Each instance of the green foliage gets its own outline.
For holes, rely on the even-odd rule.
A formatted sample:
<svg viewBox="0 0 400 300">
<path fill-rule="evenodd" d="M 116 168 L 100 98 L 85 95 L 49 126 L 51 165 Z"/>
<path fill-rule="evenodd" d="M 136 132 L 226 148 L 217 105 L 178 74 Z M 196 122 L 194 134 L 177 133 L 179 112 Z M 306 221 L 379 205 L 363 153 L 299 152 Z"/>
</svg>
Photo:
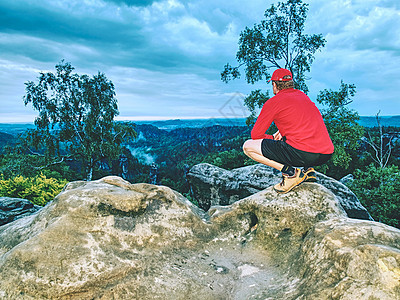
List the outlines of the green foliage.
<svg viewBox="0 0 400 300">
<path fill-rule="evenodd" d="M 350 84 L 345 84 L 342 80 L 340 88 L 338 91 L 327 90 L 321 91 L 317 98 L 317 102 L 324 105 L 324 109 L 321 110 L 322 115 L 327 128 L 335 148 L 335 151 L 330 162 L 323 167 L 327 171 L 329 175 L 338 178 L 351 172 L 353 170 L 347 170 L 351 166 L 351 162 L 357 155 L 356 149 L 358 149 L 360 140 L 363 135 L 364 131 L 363 127 L 358 124 L 359 116 L 357 112 L 346 107 L 350 103 L 352 102 L 351 98 L 355 95 L 356 89 L 354 85 Z"/>
<path fill-rule="evenodd" d="M 391 166 L 384 168 L 377 167 L 372 164 L 367 166 L 364 171 L 357 169 L 354 173 L 355 180 L 347 185 L 355 193 L 360 201 L 367 209 L 375 220 L 400 228 L 400 171 L 398 166 Z"/>
<path fill-rule="evenodd" d="M 121 149 L 120 144 L 128 138 L 135 138 L 136 134 L 131 124 L 114 122 L 114 117 L 118 115 L 118 110 L 113 83 L 107 79 L 105 75 L 100 73 L 92 77 L 71 73 L 74 69 L 70 64 L 62 62 L 56 66 L 56 73 L 41 73 L 36 84 L 30 80 L 26 84 L 26 94 L 24 98 L 25 105 L 32 103 L 33 108 L 39 112 L 39 116 L 35 120 L 36 129 L 29 130 L 24 138 L 26 148 L 33 147 L 43 152 L 48 164 L 53 164 L 68 158 L 79 160 L 84 167 L 84 172 L 86 179 L 91 180 L 96 163 L 105 159 L 114 158 L 119 154 Z"/>
<path fill-rule="evenodd" d="M 37 205 L 43 206 L 50 201 L 54 199 L 55 196 L 59 194 L 68 181 L 64 180 L 60 180 L 53 178 L 48 178 L 42 174 L 34 177 L 30 177 L 16 176 L 5 180 L 3 175 L 0 176 L 0 196 L 26 199 Z"/>
<path fill-rule="evenodd" d="M 33 155 L 29 154 L 19 153 L 15 151 L 0 156 L 0 174 L 3 174 L 3 177 L 7 179 L 15 176 L 20 175 L 24 177 L 33 177 L 42 173 L 49 178 L 51 177 L 59 180 L 64 179 L 70 181 L 78 179 L 77 174 L 68 167 L 65 162 L 59 164 L 55 164 L 45 168 L 41 167 L 46 164 L 45 156 Z"/>
<path fill-rule="evenodd" d="M 245 105 L 249 110 L 251 114 L 250 115 L 246 120 L 246 125 L 250 126 L 255 124 L 255 122 L 257 118 L 257 109 L 262 107 L 265 102 L 270 98 L 269 95 L 269 91 L 266 91 L 266 93 L 261 92 L 261 90 L 257 89 L 258 90 L 251 91 L 251 93 L 244 99 L 244 103 Z"/>
<path fill-rule="evenodd" d="M 256 162 L 250 159 L 244 154 L 242 150 L 232 149 L 232 150 L 220 152 L 221 153 L 213 153 L 208 155 L 204 158 L 202 162 L 209 163 L 221 168 L 228 169 L 232 169 L 237 168 L 248 165 L 255 164 Z"/>
<path fill-rule="evenodd" d="M 271 76 L 268 69 L 275 68 L 284 68 L 288 69 L 292 72 L 295 83 L 295 87 L 306 92 L 308 91 L 305 73 L 310 71 L 311 65 L 314 59 L 314 54 L 324 46 L 326 41 L 321 34 L 308 35 L 303 33 L 308 9 L 308 4 L 302 2 L 302 0 L 288 0 L 285 2 L 280 2 L 276 5 L 272 4 L 270 8 L 265 11 L 264 18 L 260 24 L 255 24 L 253 28 L 246 27 L 244 31 L 241 32 L 239 40 L 239 47 L 236 58 L 239 65 L 235 67 L 231 66 L 229 63 L 225 65 L 224 69 L 221 73 L 221 81 L 227 82 L 240 77 L 240 67 L 244 66 L 246 78 L 247 82 L 253 84 L 258 81 L 263 80 L 268 80 Z M 254 108 L 260 107 L 270 97 L 257 91 L 249 95 L 245 102 L 251 113 L 248 123 L 254 123 Z"/>
<path fill-rule="evenodd" d="M 30 177 L 35 176 L 37 172 L 36 167 L 37 166 L 45 163 L 44 158 L 40 156 L 31 155 L 18 153 L 8 153 L 0 157 L 0 172 L 5 178 L 9 178 L 17 175 L 21 175 L 26 177 Z"/>
</svg>

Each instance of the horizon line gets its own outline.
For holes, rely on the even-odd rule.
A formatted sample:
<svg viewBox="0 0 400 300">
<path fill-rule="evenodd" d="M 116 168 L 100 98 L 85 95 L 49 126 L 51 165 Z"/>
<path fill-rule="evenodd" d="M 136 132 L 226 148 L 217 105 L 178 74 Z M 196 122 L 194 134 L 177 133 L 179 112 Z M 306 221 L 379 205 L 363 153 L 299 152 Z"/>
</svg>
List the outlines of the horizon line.
<svg viewBox="0 0 400 300">
<path fill-rule="evenodd" d="M 133 121 L 131 122 L 138 121 L 142 122 L 145 121 L 162 121 L 185 120 L 200 120 L 219 119 L 217 120 L 226 119 L 246 119 L 246 117 L 229 117 L 219 116 L 221 117 L 199 116 L 195 117 L 191 116 L 175 117 L 159 116 L 131 116 L 123 117 L 117 116 L 114 121 Z M 9 122 L 0 120 L 0 124 L 34 124 L 34 121 L 19 121 Z M 379 117 L 400 117 L 400 113 L 395 115 L 383 115 Z M 375 118 L 377 115 L 360 115 L 360 117 L 371 117 Z"/>
</svg>

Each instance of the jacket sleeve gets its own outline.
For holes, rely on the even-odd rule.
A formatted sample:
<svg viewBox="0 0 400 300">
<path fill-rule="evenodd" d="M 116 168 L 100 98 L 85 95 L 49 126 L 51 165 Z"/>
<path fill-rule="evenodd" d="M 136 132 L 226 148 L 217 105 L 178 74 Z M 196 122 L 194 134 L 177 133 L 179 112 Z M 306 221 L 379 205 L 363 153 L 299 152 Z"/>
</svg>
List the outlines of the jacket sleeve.
<svg viewBox="0 0 400 300">
<path fill-rule="evenodd" d="M 253 140 L 260 139 L 273 139 L 273 136 L 265 133 L 273 122 L 274 114 L 273 110 L 270 104 L 270 100 L 266 101 L 268 102 L 265 102 L 258 117 L 254 126 L 251 132 L 251 137 Z"/>
</svg>

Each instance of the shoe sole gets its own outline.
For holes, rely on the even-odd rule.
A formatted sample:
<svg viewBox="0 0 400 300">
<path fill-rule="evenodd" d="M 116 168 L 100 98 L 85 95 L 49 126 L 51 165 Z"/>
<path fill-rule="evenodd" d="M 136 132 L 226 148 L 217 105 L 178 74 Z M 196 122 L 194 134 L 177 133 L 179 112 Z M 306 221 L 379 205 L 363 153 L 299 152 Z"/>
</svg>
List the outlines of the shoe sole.
<svg viewBox="0 0 400 300">
<path fill-rule="evenodd" d="M 308 177 L 310 178 L 305 178 L 307 179 L 302 182 L 302 183 L 305 182 L 313 183 L 317 182 L 317 178 L 315 177 Z"/>
<path fill-rule="evenodd" d="M 315 170 L 310 171 L 305 173 L 304 174 L 306 178 L 303 182 L 308 182 L 312 183 L 317 182 L 316 173 L 315 175 Z M 308 173 L 314 173 L 313 175 L 309 176 Z"/>
</svg>

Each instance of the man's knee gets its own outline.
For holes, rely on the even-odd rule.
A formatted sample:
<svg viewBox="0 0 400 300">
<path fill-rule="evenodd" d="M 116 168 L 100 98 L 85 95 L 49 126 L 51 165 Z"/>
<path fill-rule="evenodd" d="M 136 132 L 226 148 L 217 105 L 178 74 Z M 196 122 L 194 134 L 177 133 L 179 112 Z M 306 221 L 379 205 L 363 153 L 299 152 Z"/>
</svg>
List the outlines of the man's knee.
<svg viewBox="0 0 400 300">
<path fill-rule="evenodd" d="M 253 152 L 260 154 L 261 149 L 260 145 L 260 141 L 258 140 L 248 140 L 244 142 L 243 146 L 243 150 L 245 154 L 247 154 Z"/>
<path fill-rule="evenodd" d="M 242 149 L 243 147 L 243 152 L 247 155 L 252 149 L 253 148 L 252 144 L 253 140 L 246 140 L 244 143 Z"/>
<path fill-rule="evenodd" d="M 247 154 L 247 151 L 249 147 L 249 140 L 246 140 L 243 145 L 242 148 L 244 153 Z"/>
</svg>

